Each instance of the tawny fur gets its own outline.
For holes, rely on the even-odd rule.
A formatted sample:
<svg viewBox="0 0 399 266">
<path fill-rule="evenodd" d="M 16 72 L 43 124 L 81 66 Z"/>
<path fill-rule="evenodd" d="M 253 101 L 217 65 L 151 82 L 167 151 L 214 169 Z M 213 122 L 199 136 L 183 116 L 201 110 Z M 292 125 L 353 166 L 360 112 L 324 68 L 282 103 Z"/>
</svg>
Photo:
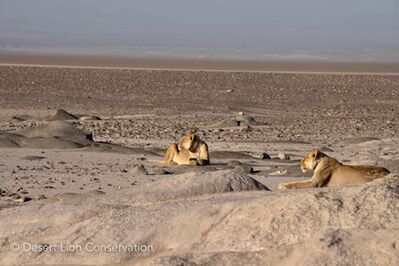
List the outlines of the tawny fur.
<svg viewBox="0 0 399 266">
<path fill-rule="evenodd" d="M 178 144 L 171 144 L 168 148 L 165 155 L 164 163 L 168 165 L 178 164 L 179 165 L 206 165 L 210 164 L 209 157 L 208 145 L 197 136 L 195 131 L 190 131 L 180 140 Z"/>
<path fill-rule="evenodd" d="M 318 150 L 312 149 L 303 159 L 300 164 L 302 171 L 305 172 L 309 169 L 314 170 L 313 177 L 309 180 L 296 182 L 282 183 L 277 187 L 280 189 L 293 189 L 310 188 L 351 184 L 359 184 L 366 183 L 385 176 L 390 173 L 388 170 L 382 167 L 370 166 L 356 166 L 344 165 L 337 160 L 325 154 Z"/>
</svg>

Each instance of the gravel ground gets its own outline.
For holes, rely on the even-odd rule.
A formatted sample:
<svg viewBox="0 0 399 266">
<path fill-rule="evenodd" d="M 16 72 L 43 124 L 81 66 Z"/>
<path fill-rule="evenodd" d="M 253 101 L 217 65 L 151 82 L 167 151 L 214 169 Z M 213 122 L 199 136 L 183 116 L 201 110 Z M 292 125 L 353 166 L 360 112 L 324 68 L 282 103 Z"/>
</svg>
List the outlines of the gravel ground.
<svg viewBox="0 0 399 266">
<path fill-rule="evenodd" d="M 94 114 L 108 119 L 98 122 L 82 122 L 80 127 L 93 133 L 99 139 L 135 138 L 143 140 L 161 138 L 169 140 L 191 128 L 199 128 L 205 140 L 232 140 L 275 141 L 288 140 L 303 141 L 320 140 L 331 142 L 344 138 L 355 137 L 369 137 L 388 138 L 398 134 L 399 122 L 399 75 L 319 74 L 300 74 L 245 72 L 227 72 L 147 70 L 63 68 L 0 66 L 0 107 L 1 129 L 8 130 L 31 125 L 32 121 L 24 122 L 12 120 L 14 115 L 32 115 L 34 120 L 58 108 L 65 109 L 74 114 Z M 218 122 L 235 116 L 238 111 L 244 111 L 266 125 L 247 129 L 231 129 L 219 131 L 208 128 Z"/>
</svg>

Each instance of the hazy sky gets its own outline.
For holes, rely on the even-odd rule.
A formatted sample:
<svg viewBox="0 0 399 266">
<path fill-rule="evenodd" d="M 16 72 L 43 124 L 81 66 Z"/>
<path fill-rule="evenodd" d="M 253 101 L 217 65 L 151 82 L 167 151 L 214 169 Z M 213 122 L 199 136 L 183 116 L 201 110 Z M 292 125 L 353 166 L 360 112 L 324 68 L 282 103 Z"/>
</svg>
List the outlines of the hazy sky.
<svg viewBox="0 0 399 266">
<path fill-rule="evenodd" d="M 0 44 L 9 43 L 47 45 L 62 45 L 83 44 L 140 46 L 138 45 L 159 46 L 190 46 L 304 48 L 399 48 L 399 0 L 243 0 L 67 0 L 0 0 Z"/>
</svg>

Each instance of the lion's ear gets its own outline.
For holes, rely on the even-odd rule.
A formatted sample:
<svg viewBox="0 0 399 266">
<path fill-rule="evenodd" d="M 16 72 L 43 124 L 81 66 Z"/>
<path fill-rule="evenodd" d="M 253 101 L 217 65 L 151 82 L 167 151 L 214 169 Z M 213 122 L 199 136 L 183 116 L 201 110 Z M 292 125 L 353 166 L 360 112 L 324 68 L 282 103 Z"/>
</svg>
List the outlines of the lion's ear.
<svg viewBox="0 0 399 266">
<path fill-rule="evenodd" d="M 189 131 L 188 134 L 196 134 L 197 130 L 195 129 L 193 129 Z"/>
<path fill-rule="evenodd" d="M 313 150 L 312 154 L 312 158 L 317 159 L 320 155 L 320 151 L 319 151 L 315 149 L 316 150 Z"/>
</svg>

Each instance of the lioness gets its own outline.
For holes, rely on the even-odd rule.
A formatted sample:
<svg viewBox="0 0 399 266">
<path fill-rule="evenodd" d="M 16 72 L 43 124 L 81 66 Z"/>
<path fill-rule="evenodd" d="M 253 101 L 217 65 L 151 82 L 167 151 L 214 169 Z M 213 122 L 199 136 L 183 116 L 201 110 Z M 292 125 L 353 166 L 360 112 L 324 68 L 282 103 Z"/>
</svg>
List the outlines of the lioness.
<svg viewBox="0 0 399 266">
<path fill-rule="evenodd" d="M 304 157 L 300 164 L 302 171 L 305 172 L 309 169 L 314 170 L 313 177 L 309 180 L 296 182 L 282 183 L 277 187 L 280 189 L 296 189 L 318 187 L 331 186 L 347 184 L 360 184 L 369 182 L 375 179 L 380 178 L 390 173 L 387 169 L 381 167 L 369 166 L 356 166 L 344 165 L 337 160 L 332 158 L 318 150 L 313 149 Z"/>
<path fill-rule="evenodd" d="M 196 131 L 192 130 L 187 133 L 179 142 L 178 144 L 171 144 L 168 148 L 165 156 L 164 163 L 170 165 L 176 164 L 181 165 L 207 165 L 210 163 L 209 159 L 209 155 L 208 148 L 207 144 L 203 141 L 196 135 Z"/>
</svg>

